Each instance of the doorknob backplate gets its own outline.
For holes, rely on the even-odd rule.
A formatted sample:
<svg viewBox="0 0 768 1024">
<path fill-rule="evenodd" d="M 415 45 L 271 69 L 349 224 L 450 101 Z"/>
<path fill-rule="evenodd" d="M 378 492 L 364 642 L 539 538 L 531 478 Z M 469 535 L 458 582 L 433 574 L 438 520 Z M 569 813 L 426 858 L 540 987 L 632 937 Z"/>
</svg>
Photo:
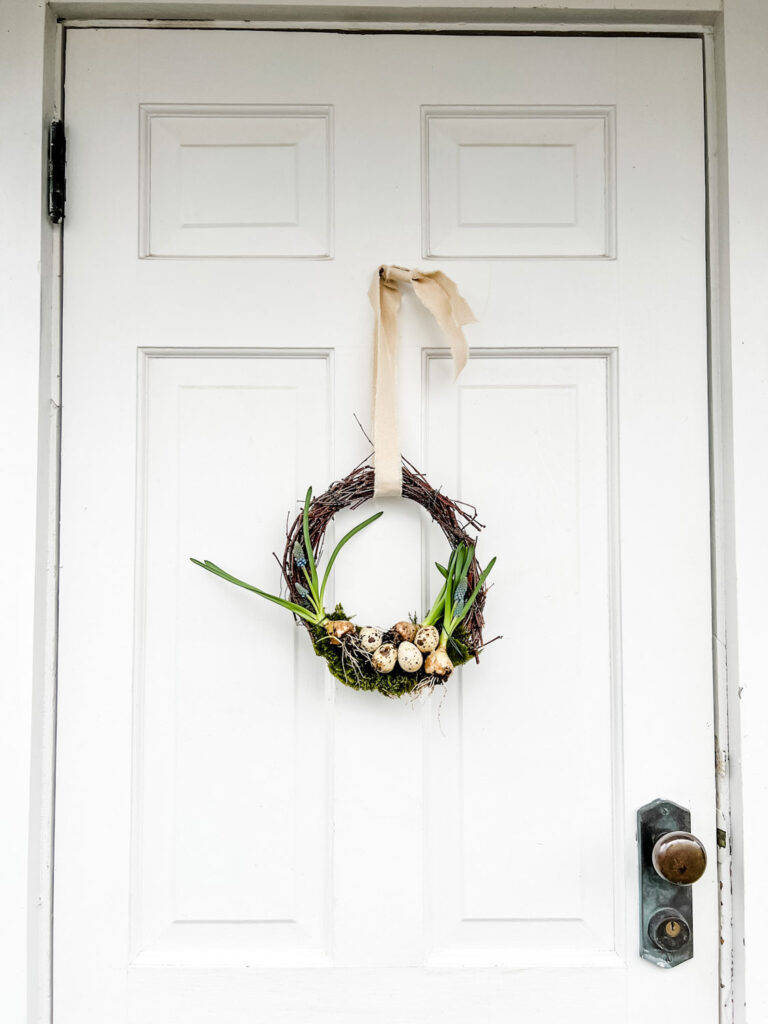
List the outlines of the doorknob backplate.
<svg viewBox="0 0 768 1024">
<path fill-rule="evenodd" d="M 658 866 L 654 867 L 654 850 L 659 840 L 671 833 L 686 834 L 692 853 L 697 853 L 694 847 L 697 843 L 706 864 L 706 858 L 701 845 L 690 833 L 691 817 L 689 810 L 668 800 L 658 799 L 637 810 L 637 832 L 639 859 L 640 913 L 640 956 L 661 967 L 668 968 L 675 967 L 693 957 L 693 914 L 691 885 L 672 882 L 663 876 Z M 657 848 L 657 863 L 664 844 Z"/>
</svg>

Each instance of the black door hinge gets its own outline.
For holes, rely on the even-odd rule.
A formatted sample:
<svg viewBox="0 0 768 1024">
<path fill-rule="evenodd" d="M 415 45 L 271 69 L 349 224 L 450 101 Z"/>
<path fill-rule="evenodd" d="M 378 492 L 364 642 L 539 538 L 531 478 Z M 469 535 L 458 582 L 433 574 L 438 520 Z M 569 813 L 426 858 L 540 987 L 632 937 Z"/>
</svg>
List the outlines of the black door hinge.
<svg viewBox="0 0 768 1024">
<path fill-rule="evenodd" d="M 62 120 L 53 120 L 49 126 L 48 149 L 48 214 L 52 223 L 57 224 L 63 220 L 65 213 L 66 187 L 66 146 L 64 126 Z"/>
</svg>

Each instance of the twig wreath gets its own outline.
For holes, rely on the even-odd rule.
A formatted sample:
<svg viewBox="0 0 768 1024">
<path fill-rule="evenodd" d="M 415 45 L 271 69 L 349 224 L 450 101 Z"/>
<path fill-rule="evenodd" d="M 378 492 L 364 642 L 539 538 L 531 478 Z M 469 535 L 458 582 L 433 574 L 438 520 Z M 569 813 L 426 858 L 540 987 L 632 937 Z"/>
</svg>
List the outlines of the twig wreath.
<svg viewBox="0 0 768 1024">
<path fill-rule="evenodd" d="M 325 659 L 330 672 L 344 684 L 360 690 L 376 690 L 389 697 L 419 693 L 445 681 L 456 666 L 478 657 L 483 644 L 483 611 L 487 594 L 485 582 L 497 559 L 493 558 L 484 570 L 477 563 L 474 543 L 466 528 L 483 529 L 475 509 L 434 489 L 423 475 L 403 459 L 403 497 L 420 504 L 441 529 L 452 549 L 446 566 L 435 562 L 444 582 L 430 610 L 422 619 L 404 619 L 385 629 L 372 626 L 357 627 L 348 618 L 341 603 L 328 613 L 323 605 L 331 571 L 340 552 L 353 536 L 384 515 L 380 511 L 352 528 L 335 546 L 321 579 L 318 570 L 327 529 L 338 511 L 357 508 L 374 496 L 374 468 L 362 465 L 315 498 L 309 488 L 303 510 L 289 526 L 282 560 L 278 558 L 288 594 L 287 599 L 262 590 L 235 577 L 209 561 L 191 560 L 197 565 L 230 582 L 247 589 L 291 611 L 306 628 L 316 653 Z"/>
<path fill-rule="evenodd" d="M 487 596 L 486 581 L 496 561 L 494 556 L 483 570 L 475 557 L 475 542 L 466 529 L 482 530 L 475 507 L 446 496 L 399 453 L 395 396 L 397 336 L 396 320 L 400 302 L 399 283 L 408 282 L 450 340 L 458 374 L 464 366 L 468 352 L 461 327 L 475 319 L 453 282 L 439 271 L 427 274 L 398 267 L 380 267 L 369 294 L 376 318 L 374 341 L 374 428 L 375 468 L 365 462 L 314 499 L 309 487 L 302 511 L 289 526 L 282 560 L 278 559 L 288 596 L 273 595 L 235 577 L 212 562 L 190 559 L 197 565 L 288 610 L 305 626 L 317 656 L 324 658 L 332 675 L 348 686 L 393 697 L 430 691 L 447 680 L 456 666 L 478 658 L 483 644 L 483 612 Z M 356 509 L 371 498 L 383 495 L 404 497 L 421 506 L 442 531 L 451 549 L 445 565 L 435 562 L 444 582 L 426 615 L 397 621 L 391 628 L 354 625 L 339 602 L 331 613 L 325 610 L 325 597 L 333 566 L 346 543 L 384 514 L 379 511 L 354 527 L 335 545 L 321 578 L 318 570 L 326 533 L 335 515 L 343 509 Z"/>
</svg>

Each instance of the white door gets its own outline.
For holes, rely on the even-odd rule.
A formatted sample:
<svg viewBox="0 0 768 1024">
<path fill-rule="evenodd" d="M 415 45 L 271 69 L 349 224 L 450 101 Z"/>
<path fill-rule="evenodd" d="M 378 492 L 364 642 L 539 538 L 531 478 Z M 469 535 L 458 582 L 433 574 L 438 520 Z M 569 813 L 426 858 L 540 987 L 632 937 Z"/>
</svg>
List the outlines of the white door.
<svg viewBox="0 0 768 1024">
<path fill-rule="evenodd" d="M 119 29 L 70 31 L 66 67 L 69 197 L 65 237 L 61 627 L 57 785 L 54 1024 L 332 1024 L 716 1022 L 718 993 L 710 620 L 702 47 L 695 39 L 434 36 Z M 504 638 L 423 703 L 396 702 L 336 685 L 286 612 L 201 572 L 188 557 L 209 558 L 266 589 L 276 589 L 286 520 L 310 483 L 318 493 L 368 452 L 352 414 L 370 417 L 371 313 L 365 291 L 380 262 L 445 269 L 476 311 L 470 364 L 456 385 L 440 333 L 410 294 L 403 300 L 400 388 L 403 451 L 437 486 L 479 508 L 481 562 L 498 555 L 486 623 Z M 639 959 L 635 809 L 658 796 L 688 806 L 711 863 L 695 890 L 695 958 L 668 972 Z M 384 517 L 343 552 L 335 591 L 362 624 L 387 624 L 425 607 L 443 548 L 417 508 L 386 500 Z"/>
</svg>

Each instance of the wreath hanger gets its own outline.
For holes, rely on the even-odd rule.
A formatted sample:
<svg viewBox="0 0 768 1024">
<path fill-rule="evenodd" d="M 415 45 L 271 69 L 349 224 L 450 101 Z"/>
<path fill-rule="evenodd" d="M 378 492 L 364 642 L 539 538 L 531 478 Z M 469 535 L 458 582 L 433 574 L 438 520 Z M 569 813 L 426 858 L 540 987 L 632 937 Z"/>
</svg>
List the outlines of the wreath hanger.
<svg viewBox="0 0 768 1024">
<path fill-rule="evenodd" d="M 468 347 L 462 327 L 477 321 L 465 299 L 461 296 L 455 283 L 441 271 L 427 273 L 394 265 L 381 265 L 375 273 L 369 292 L 369 298 L 374 311 L 373 435 L 375 479 L 374 497 L 403 496 L 402 468 L 397 415 L 397 362 L 399 343 L 397 318 L 401 303 L 400 285 L 410 283 L 417 297 L 434 318 L 449 341 L 457 378 L 468 362 Z"/>
</svg>

